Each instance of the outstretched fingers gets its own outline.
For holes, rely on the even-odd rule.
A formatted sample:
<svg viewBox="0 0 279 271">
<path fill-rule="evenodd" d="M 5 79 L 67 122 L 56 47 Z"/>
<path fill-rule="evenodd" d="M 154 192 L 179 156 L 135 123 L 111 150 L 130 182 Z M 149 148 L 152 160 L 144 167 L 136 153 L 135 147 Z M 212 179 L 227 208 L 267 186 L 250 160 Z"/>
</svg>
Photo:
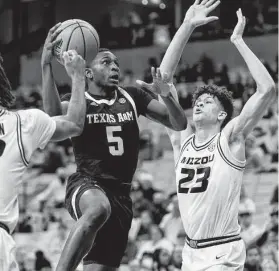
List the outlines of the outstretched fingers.
<svg viewBox="0 0 279 271">
<path fill-rule="evenodd" d="M 216 10 L 216 7 L 220 5 L 221 2 L 222 1 L 218 0 L 215 2 L 214 3 L 215 0 L 208 6 L 207 7 L 208 13 L 214 10 L 215 8 Z"/>
</svg>

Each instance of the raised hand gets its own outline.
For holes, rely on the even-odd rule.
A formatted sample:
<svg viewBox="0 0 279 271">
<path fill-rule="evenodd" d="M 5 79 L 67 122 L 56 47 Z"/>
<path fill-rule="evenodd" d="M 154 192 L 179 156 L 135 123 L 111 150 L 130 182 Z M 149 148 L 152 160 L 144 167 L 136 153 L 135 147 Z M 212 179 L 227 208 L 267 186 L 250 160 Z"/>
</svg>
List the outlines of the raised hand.
<svg viewBox="0 0 279 271">
<path fill-rule="evenodd" d="M 220 3 L 220 0 L 204 0 L 200 3 L 199 4 L 200 0 L 195 0 L 194 4 L 190 7 L 186 13 L 184 20 L 184 22 L 190 23 L 193 27 L 197 27 L 208 23 L 213 21 L 218 20 L 218 17 L 214 16 L 207 17 L 209 13 L 215 9 Z"/>
<path fill-rule="evenodd" d="M 233 42 L 239 39 L 243 39 L 242 38 L 246 23 L 246 19 L 244 15 L 243 17 L 242 10 L 239 8 L 236 13 L 237 15 L 238 21 L 234 29 L 233 33 L 230 38 L 231 42 Z"/>
<path fill-rule="evenodd" d="M 53 48 L 61 41 L 60 39 L 56 40 L 57 37 L 61 32 L 63 30 L 58 28 L 61 26 L 61 23 L 59 23 L 57 24 L 49 30 L 47 37 L 44 44 L 41 62 L 42 65 L 45 65 L 50 63 L 54 55 L 53 54 Z"/>
<path fill-rule="evenodd" d="M 153 81 L 151 84 L 149 84 L 140 80 L 137 80 L 136 83 L 140 85 L 142 87 L 148 89 L 148 90 L 165 97 L 170 93 L 170 86 L 171 88 L 170 79 L 171 79 L 169 75 L 166 73 L 165 72 L 162 76 L 160 69 L 159 68 L 155 69 L 156 68 L 152 67 L 151 70 Z"/>
<path fill-rule="evenodd" d="M 85 61 L 80 55 L 79 56 L 75 50 L 70 50 L 68 51 L 63 53 L 63 62 L 66 70 L 69 76 L 72 78 L 76 76 L 81 77 L 85 77 L 85 68 L 86 66 Z"/>
</svg>

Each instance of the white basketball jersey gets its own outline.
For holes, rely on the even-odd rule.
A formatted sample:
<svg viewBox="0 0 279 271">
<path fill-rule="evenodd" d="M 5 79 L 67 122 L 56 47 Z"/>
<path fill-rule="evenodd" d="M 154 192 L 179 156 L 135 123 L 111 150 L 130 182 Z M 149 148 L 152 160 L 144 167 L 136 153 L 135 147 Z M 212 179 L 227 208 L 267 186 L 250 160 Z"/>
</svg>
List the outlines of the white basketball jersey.
<svg viewBox="0 0 279 271">
<path fill-rule="evenodd" d="M 22 176 L 28 164 L 28 162 L 33 152 L 38 148 L 44 148 L 45 146 L 52 136 L 56 128 L 56 124 L 54 120 L 50 118 L 47 114 L 37 109 L 24 110 L 16 112 L 13 112 L 0 109 L 0 222 L 4 223 L 12 233 L 17 223 L 19 213 L 17 196 L 18 194 L 18 187 L 21 182 Z"/>
<path fill-rule="evenodd" d="M 192 239 L 196 240 L 222 236 L 232 235 L 240 233 L 240 227 L 238 223 L 238 209 L 240 192 L 245 164 L 245 161 L 239 161 L 231 154 L 227 140 L 223 133 L 219 133 L 203 144 L 198 146 L 195 142 L 195 135 L 193 134 L 184 141 L 176 167 L 176 177 L 179 206 L 182 219 L 186 234 Z"/>
</svg>

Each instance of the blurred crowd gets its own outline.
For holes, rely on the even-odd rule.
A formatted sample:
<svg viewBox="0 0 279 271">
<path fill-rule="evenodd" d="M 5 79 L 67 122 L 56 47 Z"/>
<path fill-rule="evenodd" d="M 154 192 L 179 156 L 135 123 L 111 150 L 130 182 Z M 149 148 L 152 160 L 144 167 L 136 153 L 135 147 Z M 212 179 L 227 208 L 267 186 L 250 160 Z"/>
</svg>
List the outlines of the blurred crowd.
<svg viewBox="0 0 279 271">
<path fill-rule="evenodd" d="M 71 142 L 67 140 L 59 143 L 49 143 L 44 151 L 38 150 L 33 156 L 20 193 L 20 219 L 14 235 L 18 247 L 17 252 L 17 259 L 20 265 L 21 271 L 49 271 L 54 270 L 73 221 L 64 209 L 65 186 L 67 177 L 75 171 L 75 162 Z M 146 160 L 161 159 L 164 149 L 154 145 L 152 138 L 152 131 L 144 130 L 141 136 L 141 149 L 139 165 L 134 178 L 131 194 L 134 215 L 127 248 L 123 261 L 126 270 L 155 271 L 180 270 L 182 261 L 182 251 L 185 240 L 185 234 L 179 212 L 176 192 L 159 189 L 154 184 L 161 180 L 155 180 L 153 175 L 142 166 Z M 213 83 L 222 86 L 226 86 L 233 94 L 235 106 L 235 116 L 239 113 L 246 101 L 255 91 L 256 87 L 254 82 L 247 70 L 240 68 L 229 70 L 226 65 L 214 63 L 208 56 L 204 55 L 197 63 L 191 66 L 181 62 L 175 75 L 175 82 L 179 95 L 180 102 L 186 112 L 190 113 L 192 93 L 198 85 Z M 269 218 L 265 225 L 256 225 L 253 221 L 253 217 L 257 211 L 255 202 L 247 196 L 243 187 L 240 200 L 239 219 L 242 230 L 241 235 L 247 246 L 246 271 L 255 270 L 269 271 L 277 270 L 278 264 L 278 187 L 274 189 L 274 194 L 270 196 L 270 203 L 268 208 Z M 270 174 L 277 172 L 278 152 L 278 115 L 277 100 L 269 109 L 258 126 L 247 140 L 246 148 L 247 162 L 246 173 L 259 174 L 263 173 Z M 14 109 L 29 108 L 33 107 L 42 108 L 41 86 L 21 86 L 15 93 L 17 100 Z M 125 70 L 121 80 L 122 85 L 134 84 L 136 79 L 132 70 Z M 151 82 L 150 66 L 158 66 L 157 60 L 151 57 L 141 79 L 147 82 Z M 277 84 L 278 80 L 278 71 L 277 58 L 273 63 L 264 63 Z M 70 91 L 70 86 L 61 86 L 58 91 L 62 94 Z"/>
<path fill-rule="evenodd" d="M 105 15 L 98 28 L 103 30 L 100 33 L 103 46 L 111 48 L 125 48 L 155 45 L 168 45 L 176 30 L 174 26 L 174 20 L 168 18 L 173 18 L 174 8 L 169 2 L 167 9 L 154 8 L 145 9 L 135 6 L 133 10 L 122 16 L 113 11 Z M 277 33 L 278 27 L 278 5 L 277 1 L 271 0 L 237 0 L 235 1 L 223 0 L 220 6 L 220 17 L 218 21 L 197 29 L 190 39 L 195 40 L 207 40 L 224 38 L 228 38 L 231 34 L 236 22 L 235 14 L 235 10 L 241 7 L 247 19 L 247 25 L 245 35 L 252 36 L 270 33 Z M 183 7 L 181 16 L 183 18 L 187 8 Z M 164 8 L 167 5 L 163 4 Z"/>
</svg>

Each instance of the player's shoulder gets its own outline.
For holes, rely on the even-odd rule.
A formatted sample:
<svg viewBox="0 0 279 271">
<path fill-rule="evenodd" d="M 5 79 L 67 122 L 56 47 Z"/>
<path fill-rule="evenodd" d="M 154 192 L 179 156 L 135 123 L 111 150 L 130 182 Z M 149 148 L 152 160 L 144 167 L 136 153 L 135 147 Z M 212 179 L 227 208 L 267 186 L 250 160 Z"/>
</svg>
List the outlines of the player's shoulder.
<svg viewBox="0 0 279 271">
<path fill-rule="evenodd" d="M 39 109 L 35 108 L 30 108 L 32 109 L 19 110 L 14 113 L 20 114 L 18 115 L 22 118 L 21 119 L 27 120 L 25 119 L 29 120 L 37 118 L 49 116 L 46 113 Z"/>
<path fill-rule="evenodd" d="M 20 116 L 20 120 L 21 124 L 23 130 L 29 130 L 33 128 L 40 122 L 45 122 L 50 120 L 50 116 L 41 110 L 36 108 L 31 108 L 33 109 L 28 109 L 16 111 L 15 113 L 16 113 Z"/>
</svg>

